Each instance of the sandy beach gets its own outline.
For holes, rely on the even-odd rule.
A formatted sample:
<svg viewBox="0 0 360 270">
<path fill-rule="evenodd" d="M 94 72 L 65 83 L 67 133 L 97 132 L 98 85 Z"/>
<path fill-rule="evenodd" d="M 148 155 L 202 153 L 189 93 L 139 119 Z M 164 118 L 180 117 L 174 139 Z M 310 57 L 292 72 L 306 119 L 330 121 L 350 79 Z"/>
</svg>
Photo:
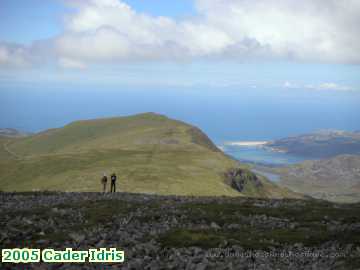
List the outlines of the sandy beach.
<svg viewBox="0 0 360 270">
<path fill-rule="evenodd" d="M 269 142 L 267 141 L 239 141 L 235 142 L 226 142 L 225 145 L 240 146 L 262 146 L 267 144 Z"/>
</svg>

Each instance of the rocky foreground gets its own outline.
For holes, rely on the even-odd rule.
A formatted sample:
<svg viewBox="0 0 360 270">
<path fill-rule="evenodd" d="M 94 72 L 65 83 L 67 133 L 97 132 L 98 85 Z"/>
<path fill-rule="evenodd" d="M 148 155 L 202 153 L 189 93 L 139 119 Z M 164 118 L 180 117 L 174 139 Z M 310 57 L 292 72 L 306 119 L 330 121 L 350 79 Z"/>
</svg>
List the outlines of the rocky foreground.
<svg viewBox="0 0 360 270">
<path fill-rule="evenodd" d="M 37 263 L 22 265 L 0 263 L 0 269 L 10 269 L 26 267 L 26 269 L 194 269 L 198 270 L 215 269 L 360 269 L 360 204 L 344 205 L 312 200 L 271 200 L 244 198 L 205 197 L 199 198 L 191 197 L 159 196 L 121 193 L 111 194 L 89 193 L 0 193 L 0 244 L 0 248 L 50 248 L 61 250 L 70 247 L 76 250 L 106 247 L 125 251 L 125 262 L 121 264 L 53 264 Z"/>
</svg>

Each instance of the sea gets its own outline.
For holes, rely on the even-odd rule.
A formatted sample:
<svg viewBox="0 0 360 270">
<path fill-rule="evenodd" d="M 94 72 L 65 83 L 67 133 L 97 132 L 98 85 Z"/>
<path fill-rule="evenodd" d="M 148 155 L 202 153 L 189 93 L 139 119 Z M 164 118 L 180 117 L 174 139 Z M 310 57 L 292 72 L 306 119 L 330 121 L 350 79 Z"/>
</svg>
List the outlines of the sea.
<svg viewBox="0 0 360 270">
<path fill-rule="evenodd" d="M 92 85 L 22 85 L 0 85 L 0 128 L 15 128 L 21 131 L 30 132 L 37 132 L 51 128 L 61 127 L 75 120 L 122 116 L 146 112 L 155 112 L 196 125 L 200 128 L 220 147 L 228 154 L 240 160 L 277 165 L 301 162 L 304 158 L 283 153 L 269 151 L 257 146 L 232 145 L 228 142 L 270 141 L 282 138 L 311 132 L 321 129 L 360 130 L 360 92 L 332 91 L 318 91 L 275 88 L 248 88 L 184 87 L 137 87 L 113 86 L 109 87 Z"/>
<path fill-rule="evenodd" d="M 268 148 L 262 146 L 250 145 L 244 145 L 247 143 L 251 144 L 251 141 L 243 141 L 243 145 L 228 145 L 228 142 L 217 146 L 221 149 L 226 153 L 240 161 L 249 163 L 254 165 L 277 166 L 288 165 L 302 162 L 303 161 L 309 159 L 309 158 L 282 152 L 274 151 Z"/>
</svg>

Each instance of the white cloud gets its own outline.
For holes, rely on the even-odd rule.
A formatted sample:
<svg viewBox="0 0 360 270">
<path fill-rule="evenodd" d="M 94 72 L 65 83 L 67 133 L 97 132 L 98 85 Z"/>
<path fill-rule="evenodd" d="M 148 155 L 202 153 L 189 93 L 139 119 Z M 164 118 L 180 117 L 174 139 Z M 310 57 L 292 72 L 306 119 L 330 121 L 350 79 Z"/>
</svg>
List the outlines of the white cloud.
<svg viewBox="0 0 360 270">
<path fill-rule="evenodd" d="M 355 88 L 345 85 L 338 84 L 333 82 L 326 82 L 318 84 L 313 84 L 303 85 L 295 83 L 289 82 L 290 81 L 285 81 L 282 86 L 283 88 L 292 89 L 300 89 L 319 90 L 323 90 L 342 91 L 351 91 L 355 90 Z"/>
<path fill-rule="evenodd" d="M 351 91 L 355 90 L 354 88 L 349 86 L 336 84 L 337 83 L 328 82 L 327 83 L 323 83 L 316 85 L 307 85 L 306 87 L 307 89 L 322 90 L 327 90 L 344 91 Z"/>
<path fill-rule="evenodd" d="M 111 61 L 148 60 L 182 60 L 222 53 L 227 46 L 234 43 L 224 31 L 210 26 L 200 21 L 185 21 L 177 22 L 172 19 L 164 17 L 153 17 L 135 12 L 131 7 L 117 0 L 100 1 L 96 0 L 77 3 L 78 13 L 68 18 L 65 26 L 66 32 L 55 40 L 57 54 L 67 58 L 71 57 L 84 62 Z"/>
<path fill-rule="evenodd" d="M 298 85 L 288 81 L 285 81 L 283 84 L 283 88 L 299 88 L 299 86 Z"/>
<path fill-rule="evenodd" d="M 59 61 L 59 65 L 64 68 L 77 69 L 85 69 L 86 67 L 86 65 L 81 62 L 72 59 L 66 58 L 60 58 Z"/>
<path fill-rule="evenodd" d="M 7 67 L 25 67 L 29 65 L 29 61 L 27 53 L 28 53 L 26 49 L 23 47 L 14 45 L 6 44 L 1 44 L 0 42 L 0 66 Z"/>
<path fill-rule="evenodd" d="M 201 58 L 242 59 L 246 58 L 275 59 L 289 59 L 303 62 L 360 63 L 360 0 L 305 0 L 301 1 L 285 0 L 195 0 L 198 13 L 193 17 L 180 20 L 175 20 L 169 17 L 153 16 L 137 12 L 128 5 L 119 0 L 64 0 L 74 8 L 74 12 L 66 15 L 64 21 L 64 33 L 45 42 L 57 63 L 64 67 L 81 68 L 91 64 L 104 62 L 121 63 L 125 61 L 188 60 Z M 29 60 L 23 55 L 40 53 L 31 47 L 18 50 L 0 47 L 0 65 L 17 63 L 18 66 Z"/>
<path fill-rule="evenodd" d="M 227 33 L 237 43 L 241 44 L 244 39 L 256 40 L 260 47 L 267 47 L 272 57 L 287 58 L 304 61 L 347 62 L 360 62 L 360 27 L 360 1 L 354 0 L 347 1 L 341 0 L 305 0 L 299 1 L 283 0 L 197 0 L 198 8 L 204 15 L 208 24 Z"/>
</svg>

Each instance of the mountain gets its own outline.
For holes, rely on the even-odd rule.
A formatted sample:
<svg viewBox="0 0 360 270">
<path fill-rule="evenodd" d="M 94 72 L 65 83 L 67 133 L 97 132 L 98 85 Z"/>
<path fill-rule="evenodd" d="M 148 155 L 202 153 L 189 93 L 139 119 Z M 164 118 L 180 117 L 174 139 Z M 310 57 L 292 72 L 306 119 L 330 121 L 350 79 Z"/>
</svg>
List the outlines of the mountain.
<svg viewBox="0 0 360 270">
<path fill-rule="evenodd" d="M 360 154 L 360 132 L 350 132 L 334 130 L 321 130 L 314 133 L 281 139 L 267 144 L 266 146 L 276 151 L 282 151 L 307 158 L 328 158 L 344 154 Z"/>
<path fill-rule="evenodd" d="M 341 155 L 330 159 L 306 161 L 302 163 L 276 169 L 276 172 L 281 175 L 281 179 L 280 184 L 292 190 L 306 194 L 316 198 L 339 202 L 360 202 L 360 156 L 356 155 Z"/>
<path fill-rule="evenodd" d="M 21 137 L 29 135 L 26 133 L 24 133 L 12 128 L 0 128 L 0 137 Z"/>
<path fill-rule="evenodd" d="M 280 188 L 263 177 L 258 178 L 262 185 L 255 184 L 251 179 L 244 182 L 241 192 L 233 188 L 226 180 L 225 176 L 228 170 L 239 167 L 238 162 L 225 155 L 212 142 L 200 129 L 180 121 L 170 119 L 164 116 L 153 113 L 146 113 L 133 116 L 91 120 L 73 122 L 61 128 L 53 129 L 29 136 L 12 140 L 5 145 L 0 153 L 0 181 L 1 189 L 5 191 L 53 190 L 68 191 L 100 191 L 100 179 L 105 171 L 108 175 L 115 171 L 118 176 L 118 188 L 122 191 L 144 193 L 186 195 L 215 195 L 275 197 L 286 197 L 299 196 L 283 188 Z M 244 172 L 248 169 L 243 167 Z"/>
</svg>

